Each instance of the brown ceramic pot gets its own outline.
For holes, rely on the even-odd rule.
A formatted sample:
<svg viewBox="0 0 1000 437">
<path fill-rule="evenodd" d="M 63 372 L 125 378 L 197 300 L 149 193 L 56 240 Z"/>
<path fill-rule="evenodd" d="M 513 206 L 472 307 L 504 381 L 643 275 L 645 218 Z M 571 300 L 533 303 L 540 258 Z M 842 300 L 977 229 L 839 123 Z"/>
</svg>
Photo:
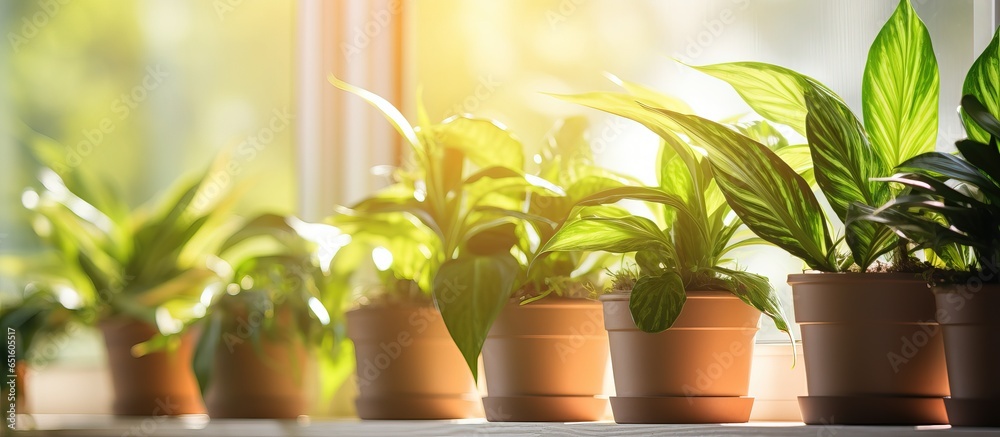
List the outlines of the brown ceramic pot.
<svg viewBox="0 0 1000 437">
<path fill-rule="evenodd" d="M 634 323 L 629 308 L 629 294 L 622 292 L 607 294 L 601 297 L 604 307 L 605 327 L 609 333 L 616 394 L 610 401 L 617 423 L 719 423 L 748 421 L 754 399 L 747 397 L 754 342 L 761 313 L 728 292 L 714 291 L 690 291 L 683 309 L 670 329 L 653 334 L 640 331 Z"/>
<path fill-rule="evenodd" d="M 197 338 L 197 332 L 190 330 L 182 335 L 179 347 L 174 350 L 154 352 L 138 358 L 131 355 L 131 348 L 135 345 L 150 339 L 156 332 L 155 328 L 147 323 L 129 319 L 114 319 L 101 322 L 100 327 L 104 335 L 114 391 L 113 413 L 117 415 L 154 416 L 193 414 L 205 414 L 205 409 L 191 365 L 193 351 Z"/>
<path fill-rule="evenodd" d="M 936 288 L 937 318 L 943 329 L 944 343 L 951 393 L 951 398 L 944 400 L 950 422 L 953 426 L 1000 426 L 1000 375 L 996 372 L 1000 364 L 1000 284 L 985 284 L 974 280 L 970 283 Z"/>
<path fill-rule="evenodd" d="M 346 313 L 348 335 L 354 343 L 357 363 L 357 378 L 360 394 L 356 401 L 358 416 L 363 419 L 383 420 L 390 419 L 414 420 L 419 419 L 455 419 L 471 417 L 478 411 L 479 397 L 474 381 L 463 357 L 451 338 L 439 312 L 430 305 L 393 305 L 357 309 Z"/>
<path fill-rule="evenodd" d="M 506 305 L 492 327 L 485 342 L 483 357 L 488 396 L 482 400 L 489 421 L 546 421 L 567 422 L 599 420 L 607 410 L 607 398 L 602 396 L 608 355 L 608 338 L 602 327 L 603 317 L 600 303 L 591 300 L 554 297 L 548 297 L 525 306 L 512 301 Z"/>
<path fill-rule="evenodd" d="M 240 327 L 261 322 L 245 314 L 236 316 L 223 325 L 223 336 L 220 340 L 214 357 L 212 378 L 205 397 L 206 406 L 210 416 L 216 418 L 295 418 L 308 412 L 306 397 L 306 370 L 310 357 L 301 338 L 296 337 L 293 313 L 287 309 L 278 311 L 275 326 L 270 330 L 263 330 L 260 334 L 258 347 L 254 345 L 254 340 L 247 335 L 248 330 Z"/>
<path fill-rule="evenodd" d="M 949 393 L 943 343 L 935 317 L 934 297 L 923 278 L 915 274 L 830 273 L 789 275 L 788 282 L 793 288 L 795 317 L 801 329 L 807 381 L 808 395 L 799 399 L 803 420 L 809 424 L 899 425 L 947 424 L 943 399 Z"/>
</svg>

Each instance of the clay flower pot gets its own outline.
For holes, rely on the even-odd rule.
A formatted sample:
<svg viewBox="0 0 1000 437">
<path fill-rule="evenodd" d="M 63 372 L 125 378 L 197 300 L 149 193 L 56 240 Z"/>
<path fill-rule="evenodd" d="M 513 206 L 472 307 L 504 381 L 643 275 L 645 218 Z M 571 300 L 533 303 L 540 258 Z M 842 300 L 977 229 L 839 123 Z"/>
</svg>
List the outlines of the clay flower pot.
<svg viewBox="0 0 1000 437">
<path fill-rule="evenodd" d="M 451 338 L 439 312 L 431 305 L 393 305 L 357 309 L 347 313 L 347 332 L 355 346 L 359 395 L 356 402 L 358 416 L 363 419 L 383 420 L 390 419 L 455 419 L 471 417 L 479 410 L 479 398 L 477 389 L 463 357 Z"/>
<path fill-rule="evenodd" d="M 607 408 L 607 398 L 602 395 L 608 355 L 608 341 L 606 333 L 601 329 L 603 318 L 600 303 L 587 300 L 556 297 L 552 296 L 526 305 L 513 302 L 507 304 L 491 329 L 485 342 L 483 357 L 488 396 L 483 399 L 487 420 L 492 421 L 544 421 L 567 422 L 600 420 Z"/>
<path fill-rule="evenodd" d="M 808 392 L 799 402 L 804 422 L 808 424 L 899 425 L 948 424 L 943 399 L 949 392 L 943 343 L 935 317 L 934 297 L 923 278 L 916 274 L 852 273 L 789 275 L 788 282 L 793 288 L 795 317 L 801 328 Z"/>
<path fill-rule="evenodd" d="M 205 398 L 206 405 L 210 416 L 214 418 L 295 418 L 308 412 L 306 396 L 306 372 L 310 357 L 303 340 L 295 337 L 293 313 L 287 310 L 278 312 L 278 320 L 273 332 L 264 331 L 260 333 L 258 347 L 249 335 L 250 324 L 261 324 L 260 313 L 234 317 L 225 324 L 214 357 L 212 377 Z"/>
<path fill-rule="evenodd" d="M 101 322 L 100 327 L 104 335 L 114 391 L 113 413 L 117 415 L 156 416 L 192 414 L 205 414 L 205 409 L 191 365 L 193 351 L 197 338 L 197 333 L 191 330 L 183 334 L 178 348 L 170 351 L 157 351 L 138 358 L 131 356 L 131 348 L 135 345 L 150 339 L 157 331 L 147 323 L 129 319 L 114 319 Z"/>
<path fill-rule="evenodd" d="M 637 329 L 629 310 L 629 292 L 619 292 L 603 295 L 600 299 L 604 305 L 605 326 L 609 334 L 616 393 L 610 400 L 616 423 L 719 423 L 748 421 L 754 399 L 747 397 L 754 342 L 761 313 L 728 292 L 714 291 L 689 291 L 685 305 L 671 328 L 659 333 L 647 333 Z"/>
<path fill-rule="evenodd" d="M 1000 365 L 1000 284 L 983 284 L 974 280 L 967 284 L 936 287 L 935 294 L 938 311 L 937 318 L 943 329 L 945 353 L 952 397 L 944 400 L 950 422 L 954 426 L 1000 426 L 1000 374 L 996 371 Z"/>
</svg>

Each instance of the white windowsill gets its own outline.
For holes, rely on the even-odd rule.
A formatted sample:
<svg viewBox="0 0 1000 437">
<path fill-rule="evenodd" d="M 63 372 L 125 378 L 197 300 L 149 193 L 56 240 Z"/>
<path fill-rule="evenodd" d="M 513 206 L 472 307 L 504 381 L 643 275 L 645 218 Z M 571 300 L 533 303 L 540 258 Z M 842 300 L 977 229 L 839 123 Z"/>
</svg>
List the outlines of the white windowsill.
<svg viewBox="0 0 1000 437">
<path fill-rule="evenodd" d="M 477 435 L 657 435 L 698 436 L 894 436 L 905 434 L 924 436 L 982 434 L 983 429 L 950 428 L 946 426 L 912 427 L 811 426 L 793 422 L 752 422 L 747 424 L 673 425 L 627 425 L 608 422 L 566 423 L 490 423 L 480 419 L 453 421 L 360 421 L 355 419 L 291 420 L 210 420 L 205 416 L 174 419 L 150 418 L 120 418 L 96 415 L 35 415 L 36 430 L 21 433 L 26 436 L 110 436 L 133 435 L 156 436 L 263 436 L 284 435 L 307 436 L 350 435 L 408 436 Z"/>
</svg>

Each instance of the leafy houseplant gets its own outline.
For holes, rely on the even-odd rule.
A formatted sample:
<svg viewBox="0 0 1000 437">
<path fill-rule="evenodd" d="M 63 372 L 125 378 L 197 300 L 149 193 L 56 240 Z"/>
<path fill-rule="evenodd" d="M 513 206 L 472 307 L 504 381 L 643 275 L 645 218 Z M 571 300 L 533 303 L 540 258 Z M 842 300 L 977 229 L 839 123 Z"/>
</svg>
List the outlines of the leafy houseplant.
<svg viewBox="0 0 1000 437">
<path fill-rule="evenodd" d="M 570 218 L 579 213 L 579 202 L 591 196 L 631 184 L 631 180 L 595 165 L 590 145 L 585 136 L 587 121 L 580 116 L 559 121 L 546 138 L 540 151 L 533 159 L 539 165 L 537 175 L 563 188 L 558 195 L 533 192 L 520 210 L 493 210 L 518 221 L 512 228 L 516 242 L 514 251 L 521 264 L 517 292 L 501 313 L 489 332 L 483 353 L 489 395 L 483 399 L 487 419 L 493 421 L 571 421 L 598 420 L 607 409 L 607 400 L 603 395 L 609 341 L 601 328 L 603 322 L 600 304 L 590 299 L 587 283 L 594 280 L 606 263 L 606 254 L 570 250 L 539 258 L 540 250 Z M 584 209 L 624 215 L 624 210 L 608 206 L 591 206 Z"/>
<path fill-rule="evenodd" d="M 865 212 L 855 218 L 887 225 L 919 246 L 932 248 L 940 252 L 960 250 L 973 253 L 968 272 L 934 272 L 931 276 L 937 307 L 937 319 L 943 329 L 951 395 L 945 402 L 950 423 L 954 426 L 1000 426 L 994 413 L 1000 400 L 1000 381 L 992 369 L 1000 360 L 1000 343 L 994 314 L 1000 309 L 1000 176 L 1000 151 L 996 145 L 1000 134 L 1000 122 L 978 99 L 977 95 L 992 92 L 974 81 L 967 81 L 965 91 L 973 93 L 963 97 L 962 106 L 970 139 L 959 140 L 957 147 L 964 160 L 947 153 L 932 152 L 919 155 L 898 166 L 901 173 L 881 180 L 905 185 L 909 192 L 878 208 L 861 207 Z M 997 36 L 990 47 L 973 68 L 972 78 L 982 64 L 997 65 Z M 983 130 L 989 135 L 988 144 L 971 138 Z M 998 82 L 994 79 L 986 82 L 994 87 Z"/>
<path fill-rule="evenodd" d="M 69 281 L 79 303 L 75 319 L 99 326 L 105 335 L 115 390 L 114 413 L 132 415 L 203 413 L 204 409 L 193 374 L 189 366 L 195 333 L 187 328 L 203 316 L 219 278 L 207 265 L 215 233 L 226 224 L 225 212 L 237 197 L 212 186 L 214 196 L 208 194 L 207 176 L 226 163 L 221 158 L 202 176 L 180 181 L 162 199 L 132 211 L 113 190 L 94 175 L 61 164 L 62 148 L 45 138 L 35 135 L 33 144 L 36 155 L 46 166 L 40 175 L 41 189 L 27 189 L 23 197 L 25 206 L 35 212 L 34 223 L 36 232 L 47 240 L 68 272 L 62 280 Z M 164 411 L 155 402 L 168 396 L 172 399 L 171 411 Z M 155 350 L 166 346 L 170 353 Z"/>
<path fill-rule="evenodd" d="M 636 272 L 618 272 L 614 292 L 603 296 L 605 325 L 610 335 L 617 394 L 612 400 L 616 421 L 623 423 L 665 422 L 747 422 L 753 399 L 746 398 L 754 336 L 762 312 L 772 318 L 779 329 L 789 332 L 778 299 L 765 277 L 727 267 L 726 254 L 737 247 L 761 242 L 757 239 L 735 241 L 734 236 L 743 224 L 738 219 L 726 221 L 731 211 L 712 176 L 708 160 L 694 152 L 691 147 L 670 131 L 654 129 L 663 139 L 658 162 L 658 187 L 620 187 L 583 200 L 584 205 L 609 204 L 623 199 L 642 200 L 653 206 L 655 221 L 643 217 L 598 210 L 584 211 L 578 218 L 561 227 L 543 248 L 541 254 L 586 250 L 635 255 Z M 631 94 L 594 93 L 563 98 L 625 117 L 645 110 L 635 101 L 682 106 L 668 98 L 628 84 Z M 727 354 L 727 368 L 714 377 L 719 380 L 698 380 L 698 370 L 708 368 L 720 354 Z"/>
<path fill-rule="evenodd" d="M 348 332 L 355 342 L 363 384 L 357 407 L 363 418 L 442 418 L 463 417 L 473 411 L 467 381 L 474 381 L 478 372 L 478 358 L 489 329 L 513 292 L 518 274 L 518 262 L 510 252 L 516 242 L 511 231 L 515 220 L 497 211 L 519 210 L 528 192 L 550 194 L 560 189 L 542 180 L 522 173 L 523 155 L 521 143 L 502 127 L 489 121 L 457 116 L 433 126 L 422 109 L 418 113 L 418 127 L 414 127 L 384 99 L 331 77 L 333 85 L 360 96 L 380 110 L 411 147 L 412 162 L 396 173 L 397 182 L 331 219 L 331 223 L 359 240 L 380 241 L 383 251 L 391 254 L 392 265 L 385 269 L 416 285 L 423 292 L 428 292 L 472 376 L 471 380 L 446 363 L 432 361 L 452 356 L 447 347 L 433 337 L 441 334 L 436 321 L 414 313 L 412 308 L 394 315 L 400 325 L 384 323 L 365 311 L 348 313 Z M 422 386 L 405 397 L 390 396 L 391 383 L 412 377 L 403 359 L 423 355 L 412 327 L 440 349 L 430 350 L 438 356 L 424 355 L 439 367 L 429 375 L 447 374 L 446 396 L 429 397 L 440 392 L 424 384 L 435 380 L 435 376 L 413 382 Z M 380 352 L 378 332 L 388 335 L 387 340 L 402 346 Z M 362 344 L 372 355 L 372 378 L 366 378 Z M 415 340 L 403 350 L 403 341 L 396 337 L 404 332 Z M 365 327 L 365 321 L 384 324 L 378 329 Z M 406 324 L 411 316 L 423 322 Z"/>
<path fill-rule="evenodd" d="M 219 247 L 220 255 L 232 265 L 233 274 L 225 294 L 213 305 L 195 356 L 195 366 L 202 386 L 206 391 L 205 401 L 210 416 L 234 418 L 294 418 L 308 413 L 306 390 L 310 374 L 306 371 L 315 349 L 322 348 L 333 362 L 341 358 L 338 325 L 323 305 L 324 300 L 341 301 L 340 297 L 328 295 L 343 292 L 330 277 L 328 270 L 320 265 L 317 242 L 331 241 L 339 232 L 331 226 L 305 223 L 293 217 L 263 214 L 248 221 Z"/>
<path fill-rule="evenodd" d="M 6 369 L 4 383 L 6 387 L 17 387 L 13 394 L 16 398 L 7 401 L 14 401 L 16 415 L 28 413 L 26 409 L 28 403 L 25 396 L 27 389 L 27 366 L 38 364 L 37 361 L 52 359 L 45 356 L 38 357 L 38 344 L 72 332 L 75 306 L 72 300 L 74 295 L 71 291 L 65 304 L 59 300 L 61 293 L 49 284 L 41 284 L 31 281 L 22 288 L 22 294 L 15 299 L 0 302 L 0 328 L 14 349 L 7 352 L 12 354 L 13 361 L 5 362 Z"/>
<path fill-rule="evenodd" d="M 730 83 L 757 113 L 772 121 L 788 125 L 807 138 L 816 181 L 837 217 L 847 223 L 843 238 L 834 238 L 829 221 L 806 180 L 761 143 L 712 121 L 650 106 L 641 121 L 686 134 L 707 151 L 716 182 L 737 215 L 760 237 L 802 259 L 810 270 L 828 273 L 790 275 L 797 319 L 802 328 L 809 396 L 799 399 L 806 423 L 864 423 L 947 423 L 942 400 L 948 393 L 940 335 L 933 335 L 918 355 L 907 354 L 899 338 L 911 338 L 934 324 L 933 297 L 927 292 L 919 275 L 926 266 L 910 258 L 910 248 L 883 224 L 848 219 L 860 205 L 879 206 L 898 195 L 898 189 L 871 179 L 889 175 L 894 166 L 920 153 L 933 150 L 936 139 L 939 78 L 929 35 L 907 0 L 902 1 L 871 46 L 863 80 L 864 123 L 858 120 L 839 97 L 818 81 L 782 67 L 757 63 L 729 63 L 695 68 Z M 888 270 L 904 273 L 865 273 L 880 257 L 891 252 L 894 263 Z M 957 265 L 963 260 L 942 251 L 939 261 Z M 852 264 L 862 273 L 850 273 Z"/>
</svg>

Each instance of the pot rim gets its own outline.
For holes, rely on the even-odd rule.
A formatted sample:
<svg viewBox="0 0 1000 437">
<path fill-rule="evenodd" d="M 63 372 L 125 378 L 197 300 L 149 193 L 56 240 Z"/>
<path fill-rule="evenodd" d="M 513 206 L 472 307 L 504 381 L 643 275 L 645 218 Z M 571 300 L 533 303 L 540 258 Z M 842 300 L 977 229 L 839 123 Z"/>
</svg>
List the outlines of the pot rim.
<svg viewBox="0 0 1000 437">
<path fill-rule="evenodd" d="M 935 294 L 943 294 L 962 293 L 968 286 L 968 284 L 954 283 L 948 283 L 940 284 L 936 283 L 930 285 L 931 291 Z M 1000 292 L 1000 283 L 996 282 L 991 282 L 989 283 L 981 283 L 980 288 L 976 293 L 988 290 L 992 292 Z"/>
<path fill-rule="evenodd" d="M 740 299 L 729 291 L 715 290 L 685 290 L 688 299 Z M 613 301 L 621 301 L 628 300 L 631 293 L 630 291 L 616 290 L 599 296 L 598 300 L 602 302 Z"/>
<path fill-rule="evenodd" d="M 893 281 L 894 282 L 916 282 L 925 283 L 928 281 L 922 277 L 920 273 L 881 273 L 859 272 L 814 272 L 810 273 L 804 273 L 788 274 L 786 282 L 791 285 L 809 283 L 848 282 Z"/>
</svg>

